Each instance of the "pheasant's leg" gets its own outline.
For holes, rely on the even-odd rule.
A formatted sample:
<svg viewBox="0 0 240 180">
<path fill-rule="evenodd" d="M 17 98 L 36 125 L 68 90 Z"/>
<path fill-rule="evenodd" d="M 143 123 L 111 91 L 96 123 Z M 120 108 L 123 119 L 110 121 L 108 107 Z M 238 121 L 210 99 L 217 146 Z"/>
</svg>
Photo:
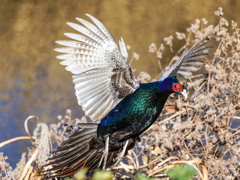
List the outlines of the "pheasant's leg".
<svg viewBox="0 0 240 180">
<path fill-rule="evenodd" d="M 105 170 L 108 156 L 109 146 L 109 137 L 107 137 L 107 139 L 105 143 L 105 150 L 104 157 L 105 155 L 104 159 L 103 170 Z"/>
<path fill-rule="evenodd" d="M 116 163 L 113 165 L 115 166 L 121 161 L 124 156 L 125 153 L 129 142 L 129 140 L 127 140 L 123 148 L 123 149 L 118 156 L 117 159 Z"/>
<path fill-rule="evenodd" d="M 107 137 L 105 144 L 105 148 L 102 156 L 98 166 L 99 168 L 101 165 L 103 160 L 104 160 L 102 169 L 105 170 L 108 156 L 109 146 L 109 137 Z"/>
</svg>

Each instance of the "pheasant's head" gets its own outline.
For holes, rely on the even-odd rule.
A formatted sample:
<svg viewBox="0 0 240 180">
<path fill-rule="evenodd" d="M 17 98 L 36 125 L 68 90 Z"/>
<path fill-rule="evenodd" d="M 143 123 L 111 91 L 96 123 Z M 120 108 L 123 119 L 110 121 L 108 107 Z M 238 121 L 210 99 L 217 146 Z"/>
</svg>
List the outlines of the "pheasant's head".
<svg viewBox="0 0 240 180">
<path fill-rule="evenodd" d="M 187 82 L 184 76 L 180 74 L 176 74 L 176 76 L 172 78 L 174 78 L 174 81 L 172 83 L 172 88 L 173 92 L 184 96 L 187 100 L 188 93 L 187 90 L 188 84 L 187 86 Z"/>
<path fill-rule="evenodd" d="M 159 89 L 161 93 L 165 93 L 170 95 L 171 93 L 175 93 L 181 95 L 183 95 L 186 99 L 188 94 L 187 90 L 187 86 L 188 88 L 187 82 L 184 76 L 180 74 L 175 74 L 177 75 L 173 76 L 167 78 L 160 82 Z"/>
</svg>

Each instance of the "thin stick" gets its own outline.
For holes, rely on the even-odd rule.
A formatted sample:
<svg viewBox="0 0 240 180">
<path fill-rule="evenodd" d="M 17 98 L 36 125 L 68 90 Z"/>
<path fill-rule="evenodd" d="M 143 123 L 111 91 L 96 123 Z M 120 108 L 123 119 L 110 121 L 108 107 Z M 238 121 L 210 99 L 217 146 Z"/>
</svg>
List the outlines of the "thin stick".
<svg viewBox="0 0 240 180">
<path fill-rule="evenodd" d="M 18 140 L 29 139 L 34 139 L 34 138 L 32 135 L 31 137 L 27 136 L 21 136 L 19 137 L 13 138 L 9 140 L 5 141 L 1 143 L 0 144 L 0 148 L 7 144 Z"/>
</svg>

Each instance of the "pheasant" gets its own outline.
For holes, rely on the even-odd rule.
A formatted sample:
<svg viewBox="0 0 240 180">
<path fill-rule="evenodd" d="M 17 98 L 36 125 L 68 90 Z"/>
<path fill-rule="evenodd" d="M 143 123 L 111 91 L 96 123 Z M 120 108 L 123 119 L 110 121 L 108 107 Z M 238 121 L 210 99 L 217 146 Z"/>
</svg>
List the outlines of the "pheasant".
<svg viewBox="0 0 240 180">
<path fill-rule="evenodd" d="M 61 60 L 60 64 L 66 66 L 66 70 L 72 72 L 78 103 L 92 120 L 100 120 L 100 123 L 82 123 L 78 125 L 82 128 L 72 133 L 67 140 L 60 145 L 57 149 L 52 152 L 52 157 L 48 159 L 48 163 L 44 166 L 46 177 L 64 177 L 72 175 L 82 168 L 87 167 L 90 171 L 99 168 L 104 169 L 111 166 L 117 165 L 127 153 L 131 149 L 135 146 L 136 141 L 140 141 L 140 135 L 150 127 L 156 120 L 159 116 L 170 94 L 175 93 L 187 97 L 187 84 L 186 77 L 192 75 L 192 72 L 199 70 L 203 63 L 200 59 L 208 56 L 207 52 L 212 46 L 204 47 L 215 39 L 210 40 L 206 37 L 191 48 L 185 50 L 179 59 L 160 76 L 156 82 L 146 83 L 138 83 L 132 71 L 128 58 L 128 53 L 125 42 L 122 38 L 119 42 L 119 49 L 109 30 L 98 20 L 89 14 L 85 14 L 92 20 L 93 24 L 81 18 L 75 18 L 83 25 L 72 23 L 66 23 L 71 27 L 81 33 L 66 33 L 64 35 L 74 40 L 67 40 L 57 41 L 55 42 L 66 47 L 55 48 L 56 52 L 65 53 L 56 57 Z"/>
</svg>

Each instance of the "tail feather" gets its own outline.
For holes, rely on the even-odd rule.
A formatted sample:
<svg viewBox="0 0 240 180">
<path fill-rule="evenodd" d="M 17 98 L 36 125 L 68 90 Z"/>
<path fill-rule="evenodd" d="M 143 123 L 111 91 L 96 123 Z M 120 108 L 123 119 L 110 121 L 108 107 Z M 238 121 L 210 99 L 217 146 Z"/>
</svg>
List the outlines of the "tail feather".
<svg viewBox="0 0 240 180">
<path fill-rule="evenodd" d="M 91 169 L 91 166 L 96 163 L 98 165 L 97 161 L 98 163 L 101 158 L 102 153 L 101 155 L 101 153 L 96 153 L 98 154 L 94 154 L 95 156 L 87 161 L 85 164 L 86 167 L 90 167 L 88 168 Z"/>
<path fill-rule="evenodd" d="M 119 151 L 115 151 L 115 152 L 110 153 L 108 157 L 107 166 L 111 166 L 114 162 L 114 158 L 117 156 L 118 152 Z"/>
<path fill-rule="evenodd" d="M 103 166 L 103 162 L 101 160 L 105 155 L 104 150 L 105 144 L 98 141 L 95 137 L 97 130 L 97 124 L 80 124 L 82 129 L 79 130 L 70 135 L 68 140 L 62 143 L 60 147 L 53 151 L 53 157 L 48 159 L 48 163 L 44 166 L 44 170 L 42 172 L 45 178 L 66 177 L 75 173 L 79 170 L 86 167 L 89 171 L 104 167 Z M 119 148 L 114 148 L 109 150 L 106 164 L 106 168 L 114 164 L 118 155 L 122 150 L 122 146 L 120 144 Z"/>
<path fill-rule="evenodd" d="M 78 124 L 83 128 L 79 130 L 70 135 L 68 140 L 62 143 L 60 147 L 53 151 L 52 150 L 53 155 L 54 156 L 48 159 L 48 163 L 44 166 L 44 172 L 46 177 L 52 177 L 67 176 L 84 167 L 85 164 L 89 164 L 88 162 L 98 158 L 98 156 L 99 158 L 101 153 L 98 153 L 99 149 L 90 149 L 88 144 L 91 139 L 93 138 L 96 133 L 97 128 L 97 124 L 89 123 L 85 123 L 87 124 Z"/>
<path fill-rule="evenodd" d="M 63 154 L 60 155 L 62 156 L 58 155 L 58 156 L 59 157 L 51 160 L 55 160 L 47 165 L 54 164 L 62 163 L 61 164 L 64 162 L 69 163 L 77 158 L 85 154 L 88 150 L 88 148 L 87 150 L 84 146 L 83 148 L 79 149 L 80 150 L 76 149 L 73 151 L 78 151 L 73 153 L 72 151 L 68 152 L 68 155 L 67 156 Z"/>
<path fill-rule="evenodd" d="M 90 170 L 94 170 L 98 168 L 100 159 L 101 159 L 101 154 L 97 154 L 97 155 L 93 160 L 88 162 L 86 165 L 86 167 L 90 168 L 88 169 Z"/>
<path fill-rule="evenodd" d="M 64 172 L 60 173 L 64 176 L 71 174 L 72 174 L 80 169 L 84 167 L 87 167 L 87 162 L 92 162 L 90 161 L 96 157 L 93 155 L 97 155 L 95 154 L 97 151 L 98 150 L 93 150 L 93 153 L 92 150 L 89 154 L 88 152 L 89 155 L 84 159 L 80 159 L 79 161 L 75 163 Z"/>
<path fill-rule="evenodd" d="M 96 133 L 96 129 L 89 129 L 91 130 L 85 129 L 81 129 L 80 131 L 76 132 L 78 135 L 71 135 L 68 140 L 62 143 L 60 147 L 58 147 L 58 149 L 52 151 L 52 153 L 60 152 L 61 151 L 66 151 L 64 150 L 69 149 L 73 147 L 80 146 L 84 144 L 90 140 L 92 139 L 93 135 L 94 134 Z M 81 135 L 81 132 L 83 132 L 83 135 Z"/>
<path fill-rule="evenodd" d="M 76 147 L 77 146 L 79 147 L 80 145 L 80 147 L 88 142 L 92 139 L 93 135 L 93 133 L 90 133 L 84 137 L 79 138 L 75 137 L 68 140 L 68 142 L 66 142 L 59 147 L 59 148 L 54 151 L 51 152 L 58 152 L 65 151 L 67 149 L 69 150 Z"/>
<path fill-rule="evenodd" d="M 85 158 L 83 157 L 85 157 L 88 152 L 89 154 L 89 149 L 87 148 L 82 148 L 80 152 L 73 154 L 67 158 L 66 159 L 63 155 L 63 157 L 58 159 L 59 160 L 53 160 L 55 161 L 51 164 L 59 164 L 57 165 L 50 170 L 53 170 L 60 169 L 66 166 L 68 166 L 75 163 L 80 160 L 83 159 Z"/>
<path fill-rule="evenodd" d="M 62 158 L 63 157 L 67 157 L 71 155 L 76 152 L 80 151 L 82 149 L 75 149 L 71 151 L 62 152 L 64 153 L 59 153 L 59 154 L 52 157 L 47 160 L 51 161 L 56 160 Z"/>
<path fill-rule="evenodd" d="M 88 128 L 86 129 L 82 129 L 82 130 L 72 134 L 72 135 L 68 137 L 70 138 L 80 138 L 88 134 L 90 134 L 94 132 L 95 134 L 96 128 L 91 128 L 93 129 Z"/>
</svg>

